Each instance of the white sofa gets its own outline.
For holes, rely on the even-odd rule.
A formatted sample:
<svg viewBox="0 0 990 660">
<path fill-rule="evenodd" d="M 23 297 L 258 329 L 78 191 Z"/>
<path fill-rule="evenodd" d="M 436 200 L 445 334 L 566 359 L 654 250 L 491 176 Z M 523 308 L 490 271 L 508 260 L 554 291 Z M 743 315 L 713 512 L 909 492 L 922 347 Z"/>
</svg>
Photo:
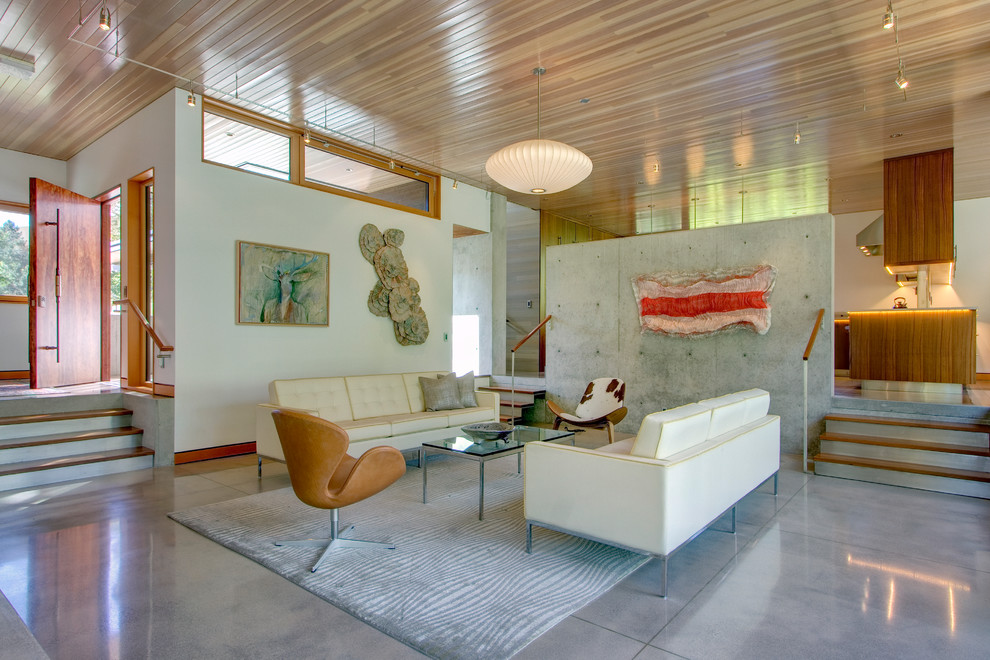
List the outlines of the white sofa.
<svg viewBox="0 0 990 660">
<path fill-rule="evenodd" d="M 733 533 L 735 529 L 735 504 L 744 496 L 773 476 L 776 496 L 780 448 L 779 416 L 768 414 L 769 393 L 755 388 L 645 416 L 637 436 L 593 450 L 552 443 L 528 443 L 525 447 L 525 515 L 527 523 L 527 553 L 532 551 L 532 526 L 545 527 L 662 558 L 661 597 L 666 597 L 667 559 L 731 508 Z"/>
<path fill-rule="evenodd" d="M 348 453 L 356 457 L 371 447 L 386 445 L 402 450 L 417 448 L 425 441 L 456 435 L 461 426 L 477 422 L 499 421 L 499 395 L 494 392 L 474 391 L 478 406 L 433 412 L 426 410 L 419 377 L 434 379 L 449 372 L 430 371 L 409 373 L 274 380 L 269 385 L 269 403 L 258 405 L 256 411 L 256 450 L 258 454 L 258 471 L 260 476 L 262 457 L 285 461 L 271 414 L 273 409 L 289 409 L 303 411 L 336 423 L 348 432 L 350 443 Z"/>
</svg>

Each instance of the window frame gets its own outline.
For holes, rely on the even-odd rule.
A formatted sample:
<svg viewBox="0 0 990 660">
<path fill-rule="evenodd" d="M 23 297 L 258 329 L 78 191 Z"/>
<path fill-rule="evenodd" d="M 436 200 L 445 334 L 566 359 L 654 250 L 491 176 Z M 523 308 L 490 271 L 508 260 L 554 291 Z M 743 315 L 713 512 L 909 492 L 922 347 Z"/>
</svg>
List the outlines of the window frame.
<svg viewBox="0 0 990 660">
<path fill-rule="evenodd" d="M 30 217 L 30 205 L 16 202 L 0 200 L 0 210 L 16 213 L 24 213 Z M 27 304 L 29 299 L 28 295 L 18 296 L 20 295 L 5 295 L 0 295 L 0 302 L 7 303 Z M 30 255 L 30 243 L 31 239 L 30 232 L 30 220 L 27 230 L 28 235 L 27 238 Z"/>
<path fill-rule="evenodd" d="M 204 97 L 201 112 L 216 115 L 290 138 L 289 177 L 287 183 L 422 216 L 440 220 L 440 203 L 441 175 L 428 169 L 414 166 L 397 159 L 386 157 L 364 148 L 355 146 L 311 130 L 303 130 L 293 125 L 210 98 Z M 420 209 L 381 199 L 355 191 L 340 188 L 306 179 L 305 148 L 311 148 L 360 163 L 383 171 L 427 184 L 427 210 Z M 205 159 L 206 142 L 205 135 L 201 141 L 201 156 L 202 162 L 278 181 L 286 181 L 249 170 Z M 304 138 L 308 132 L 312 138 L 307 145 Z"/>
</svg>

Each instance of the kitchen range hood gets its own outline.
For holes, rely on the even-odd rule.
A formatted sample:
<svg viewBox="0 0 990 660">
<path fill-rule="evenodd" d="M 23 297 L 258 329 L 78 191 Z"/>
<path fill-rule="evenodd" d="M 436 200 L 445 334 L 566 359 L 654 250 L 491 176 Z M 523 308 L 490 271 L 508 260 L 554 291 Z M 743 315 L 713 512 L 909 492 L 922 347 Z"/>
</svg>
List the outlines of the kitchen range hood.
<svg viewBox="0 0 990 660">
<path fill-rule="evenodd" d="M 883 223 L 884 216 L 882 214 L 857 234 L 856 239 L 857 246 L 866 256 L 875 256 L 883 254 L 883 238 L 884 234 Z"/>
</svg>

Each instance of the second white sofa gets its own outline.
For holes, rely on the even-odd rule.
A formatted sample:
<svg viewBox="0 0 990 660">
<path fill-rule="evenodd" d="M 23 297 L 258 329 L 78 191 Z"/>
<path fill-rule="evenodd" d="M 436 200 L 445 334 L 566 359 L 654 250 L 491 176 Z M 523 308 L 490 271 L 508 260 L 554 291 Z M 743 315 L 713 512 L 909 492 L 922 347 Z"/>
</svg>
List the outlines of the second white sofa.
<svg viewBox="0 0 990 660">
<path fill-rule="evenodd" d="M 666 597 L 668 557 L 729 510 L 733 510 L 737 501 L 771 477 L 776 477 L 780 465 L 780 417 L 768 414 L 769 393 L 755 388 L 645 416 L 637 436 L 593 450 L 552 443 L 528 443 L 525 447 L 525 516 L 527 524 L 527 552 L 532 550 L 532 526 L 545 527 L 663 558 L 661 596 Z"/>
<path fill-rule="evenodd" d="M 464 424 L 499 420 L 499 398 L 498 393 L 474 390 L 478 406 L 427 412 L 419 377 L 434 379 L 449 372 L 439 371 L 408 373 L 274 380 L 269 385 L 269 403 L 259 404 L 256 411 L 256 449 L 259 458 L 258 471 L 261 475 L 261 457 L 285 461 L 271 414 L 274 409 L 289 409 L 302 411 L 333 422 L 346 430 L 350 439 L 349 454 L 356 457 L 371 447 L 386 445 L 402 450 L 417 448 L 424 442 L 456 435 Z"/>
</svg>

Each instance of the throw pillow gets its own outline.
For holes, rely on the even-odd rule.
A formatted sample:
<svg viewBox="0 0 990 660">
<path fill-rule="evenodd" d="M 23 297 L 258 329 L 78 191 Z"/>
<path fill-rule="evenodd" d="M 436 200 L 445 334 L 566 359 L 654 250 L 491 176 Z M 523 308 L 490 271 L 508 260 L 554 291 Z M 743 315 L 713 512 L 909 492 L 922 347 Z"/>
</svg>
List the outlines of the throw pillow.
<svg viewBox="0 0 990 660">
<path fill-rule="evenodd" d="M 423 377 L 419 378 L 420 383 L 423 394 L 425 407 L 427 411 L 435 411 L 457 409 L 463 407 L 460 402 L 460 394 L 456 376 L 452 373 L 435 379 Z"/>
<path fill-rule="evenodd" d="M 457 381 L 461 406 L 465 408 L 477 407 L 478 403 L 475 394 L 475 379 L 474 372 L 470 371 L 464 375 L 457 378 Z"/>
</svg>

